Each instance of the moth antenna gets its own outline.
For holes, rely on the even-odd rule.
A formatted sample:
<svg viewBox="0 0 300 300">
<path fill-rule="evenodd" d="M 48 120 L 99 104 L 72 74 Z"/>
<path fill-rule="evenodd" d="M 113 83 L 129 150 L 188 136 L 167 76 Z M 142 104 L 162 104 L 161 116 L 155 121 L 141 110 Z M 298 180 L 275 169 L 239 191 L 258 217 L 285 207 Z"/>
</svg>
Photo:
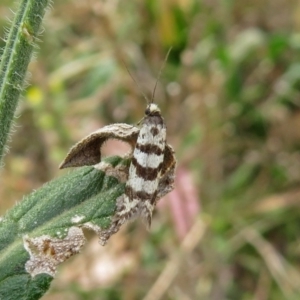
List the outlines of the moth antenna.
<svg viewBox="0 0 300 300">
<path fill-rule="evenodd" d="M 126 69 L 128 73 L 134 82 L 137 86 L 140 92 L 146 101 L 148 105 L 149 104 L 149 100 L 148 99 L 144 93 L 141 87 L 135 79 L 134 77 L 129 70 L 125 62 L 122 59 L 122 62 Z"/>
<path fill-rule="evenodd" d="M 162 72 L 165 67 L 167 61 L 170 53 L 172 49 L 172 47 L 170 47 L 167 53 L 163 63 L 159 71 L 153 91 L 150 103 L 153 103 L 154 101 L 155 92 Z"/>
</svg>

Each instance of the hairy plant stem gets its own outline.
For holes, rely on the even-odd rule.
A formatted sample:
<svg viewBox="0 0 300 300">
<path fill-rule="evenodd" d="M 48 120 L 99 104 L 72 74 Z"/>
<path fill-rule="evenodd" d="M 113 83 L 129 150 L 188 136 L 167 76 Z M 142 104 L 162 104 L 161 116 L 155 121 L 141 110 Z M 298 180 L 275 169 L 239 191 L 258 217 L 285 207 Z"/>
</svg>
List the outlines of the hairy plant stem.
<svg viewBox="0 0 300 300">
<path fill-rule="evenodd" d="M 7 37 L 5 47 L 1 58 L 0 71 L 0 165 L 3 158 L 10 130 L 20 94 L 22 90 L 27 68 L 34 49 L 42 20 L 50 0 L 22 0 L 20 6 L 11 25 L 11 28 Z"/>
</svg>

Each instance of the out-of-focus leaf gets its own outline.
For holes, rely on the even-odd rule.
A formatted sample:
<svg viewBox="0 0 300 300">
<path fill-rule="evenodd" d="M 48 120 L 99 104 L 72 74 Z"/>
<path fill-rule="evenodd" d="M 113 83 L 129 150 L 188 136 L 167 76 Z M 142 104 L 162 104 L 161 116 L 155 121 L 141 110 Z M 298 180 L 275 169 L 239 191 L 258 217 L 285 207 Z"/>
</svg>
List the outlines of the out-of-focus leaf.
<svg viewBox="0 0 300 300">
<path fill-rule="evenodd" d="M 259 170 L 259 166 L 255 164 L 248 164 L 244 163 L 246 164 L 241 164 L 237 170 L 229 177 L 227 183 L 226 190 L 230 191 L 234 193 L 240 191 L 240 189 L 251 184 L 256 175 Z"/>
</svg>

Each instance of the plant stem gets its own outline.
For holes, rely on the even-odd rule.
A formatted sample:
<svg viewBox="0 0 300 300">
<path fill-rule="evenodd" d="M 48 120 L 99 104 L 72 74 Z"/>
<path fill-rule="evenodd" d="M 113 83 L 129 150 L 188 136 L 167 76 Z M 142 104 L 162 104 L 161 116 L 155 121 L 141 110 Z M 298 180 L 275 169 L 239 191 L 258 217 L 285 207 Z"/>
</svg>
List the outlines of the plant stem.
<svg viewBox="0 0 300 300">
<path fill-rule="evenodd" d="M 17 107 L 18 101 L 23 85 L 28 65 L 33 52 L 43 17 L 50 0 L 23 0 L 20 5 L 20 6 L 11 26 L 1 60 L 0 69 L 0 166 L 4 155 L 5 149 L 13 119 L 15 111 Z"/>
</svg>

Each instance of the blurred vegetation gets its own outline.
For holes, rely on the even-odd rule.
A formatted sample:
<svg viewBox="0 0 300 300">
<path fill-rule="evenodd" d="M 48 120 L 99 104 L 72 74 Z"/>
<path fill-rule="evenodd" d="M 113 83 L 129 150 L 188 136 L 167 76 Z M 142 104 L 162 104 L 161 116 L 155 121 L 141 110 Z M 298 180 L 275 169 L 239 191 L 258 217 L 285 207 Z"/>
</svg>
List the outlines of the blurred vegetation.
<svg viewBox="0 0 300 300">
<path fill-rule="evenodd" d="M 114 237 L 104 249 L 92 239 L 84 253 L 63 266 L 45 299 L 214 299 L 275 299 L 300 299 L 300 240 L 299 236 L 300 216 L 300 64 L 300 5 L 298 1 L 273 0 L 269 1 L 223 1 L 191 0 L 103 1 L 95 0 L 83 1 L 67 0 L 55 2 L 44 23 L 45 29 L 39 51 L 30 66 L 29 86 L 25 90 L 8 155 L 1 175 L 0 202 L 2 213 L 24 195 L 59 174 L 57 167 L 72 144 L 99 127 L 114 122 L 126 122 L 135 125 L 142 117 L 146 105 L 138 87 L 126 72 L 124 61 L 145 93 L 151 94 L 159 70 L 169 47 L 174 47 L 163 72 L 155 98 L 162 110 L 168 127 L 168 141 L 176 150 L 178 161 L 178 193 L 169 195 L 168 202 L 176 203 L 178 197 L 183 205 L 193 202 L 193 193 L 183 185 L 188 183 L 196 193 L 198 203 L 197 216 L 183 237 L 176 229 L 182 220 L 170 208 L 159 207 L 151 231 L 147 232 L 140 222 L 133 222 Z M 13 17 L 9 9 L 11 1 L 3 0 L 0 9 L 1 16 Z M 168 270 L 168 265 L 174 273 L 163 281 L 165 286 L 156 284 Z M 107 144 L 107 156 L 117 147 Z M 181 181 L 183 172 L 188 175 L 186 182 Z M 0 27 L 9 26 L 3 17 Z M 113 276 L 116 269 L 123 269 L 118 276 Z M 101 271 L 92 268 L 99 263 Z"/>
</svg>

